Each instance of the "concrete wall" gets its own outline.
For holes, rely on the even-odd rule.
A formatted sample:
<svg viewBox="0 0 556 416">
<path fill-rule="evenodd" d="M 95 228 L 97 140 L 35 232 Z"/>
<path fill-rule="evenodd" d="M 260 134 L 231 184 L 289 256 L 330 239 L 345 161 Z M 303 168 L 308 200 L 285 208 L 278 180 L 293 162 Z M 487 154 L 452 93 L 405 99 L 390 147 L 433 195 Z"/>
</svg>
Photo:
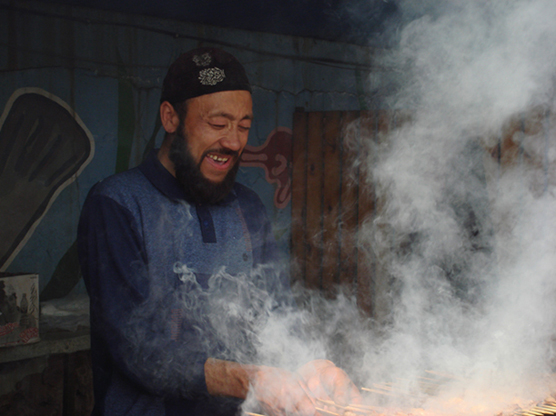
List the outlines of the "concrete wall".
<svg viewBox="0 0 556 416">
<path fill-rule="evenodd" d="M 94 141 L 94 155 L 86 167 L 53 198 L 47 211 L 28 234 L 5 269 L 12 272 L 39 272 L 41 291 L 51 279 L 66 279 L 68 274 L 76 273 L 71 251 L 75 238 L 80 208 L 91 185 L 116 171 L 137 165 L 142 159 L 145 149 L 154 141 L 157 146 L 163 137 L 156 122 L 161 83 L 168 65 L 182 52 L 200 45 L 214 45 L 222 47 L 236 56 L 245 66 L 253 87 L 255 120 L 248 143 L 254 147 L 262 146 L 272 132 L 279 128 L 286 131 L 292 128 L 292 115 L 296 108 L 312 111 L 365 109 L 372 92 L 365 88 L 373 53 L 370 49 L 353 45 L 198 25 L 133 15 L 112 13 L 36 2 L 0 0 L 0 103 L 7 103 L 11 95 L 19 89 L 32 87 L 41 89 L 57 97 L 79 116 Z M 273 223 L 276 237 L 285 253 L 289 250 L 291 211 L 290 203 L 278 208 L 274 202 L 276 185 L 268 182 L 263 169 L 256 167 L 241 167 L 239 181 L 253 188 L 263 200 Z M 0 229 L 10 221 L 8 208 L 0 213 Z M 25 209 L 25 194 L 17 198 L 16 210 Z M 0 147 L 13 139 L 0 131 Z M 0 174 L 0 191 L 3 179 L 9 176 L 5 169 Z M 50 292 L 63 294 L 74 286 L 75 276 L 64 292 Z M 82 282 L 72 290 L 83 291 Z"/>
</svg>

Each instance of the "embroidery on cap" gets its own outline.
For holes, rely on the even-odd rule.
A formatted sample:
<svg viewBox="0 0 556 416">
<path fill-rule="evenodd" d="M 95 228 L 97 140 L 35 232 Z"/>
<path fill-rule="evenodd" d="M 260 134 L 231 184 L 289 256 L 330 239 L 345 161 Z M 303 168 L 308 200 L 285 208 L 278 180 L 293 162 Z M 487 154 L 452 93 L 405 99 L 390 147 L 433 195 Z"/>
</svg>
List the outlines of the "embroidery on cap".
<svg viewBox="0 0 556 416">
<path fill-rule="evenodd" d="M 201 55 L 194 55 L 193 59 L 194 63 L 198 66 L 207 66 L 212 62 L 212 58 L 209 52 L 207 52 Z"/>
<path fill-rule="evenodd" d="M 224 70 L 214 67 L 210 68 L 204 69 L 199 72 L 199 79 L 202 85 L 209 85 L 213 86 L 220 82 L 224 80 L 225 76 Z"/>
</svg>

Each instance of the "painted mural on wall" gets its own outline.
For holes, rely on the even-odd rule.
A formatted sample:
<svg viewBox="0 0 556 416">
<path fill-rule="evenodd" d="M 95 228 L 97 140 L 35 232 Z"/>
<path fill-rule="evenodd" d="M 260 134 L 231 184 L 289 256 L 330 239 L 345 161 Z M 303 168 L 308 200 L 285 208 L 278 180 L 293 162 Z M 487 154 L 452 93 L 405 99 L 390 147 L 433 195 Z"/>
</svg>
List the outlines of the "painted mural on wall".
<svg viewBox="0 0 556 416">
<path fill-rule="evenodd" d="M 245 167 L 258 167 L 264 169 L 267 182 L 271 184 L 276 184 L 276 188 L 274 196 L 274 203 L 277 208 L 284 209 L 288 204 L 291 198 L 291 171 L 292 149 L 292 130 L 285 127 L 278 127 L 269 134 L 264 144 L 260 146 L 255 146 L 247 145 L 245 148 L 241 158 L 241 165 Z"/>
<path fill-rule="evenodd" d="M 136 28 L 134 16 L 87 10 L 72 5 L 62 12 L 56 7 L 46 7 L 42 2 L 31 2 L 14 13 L 0 14 L 0 19 L 8 30 L 1 31 L 2 43 L 9 46 L 0 63 L 3 69 L 0 78 L 4 87 L 0 107 L 8 103 L 0 121 L 0 213 L 12 230 L 0 221 L 0 271 L 38 273 L 40 280 L 40 300 L 44 301 L 86 292 L 80 274 L 75 241 L 79 209 L 90 187 L 99 180 L 138 165 L 150 151 L 159 145 L 164 133 L 157 115 L 161 84 L 169 64 L 178 54 L 203 44 L 223 47 L 233 53 L 244 64 L 253 87 L 253 98 L 256 103 L 256 118 L 242 164 L 237 179 L 258 193 L 268 211 L 275 237 L 285 259 L 289 258 L 291 224 L 290 195 L 290 170 L 291 132 L 279 126 L 292 127 L 292 116 L 299 106 L 308 111 L 360 110 L 366 100 L 365 67 L 369 66 L 368 48 L 312 39 L 251 32 L 142 16 Z M 16 161 L 31 155 L 25 144 L 34 137 L 13 139 L 17 124 L 14 118 L 16 99 L 47 100 L 45 107 L 57 108 L 69 118 L 63 129 L 81 121 L 73 113 L 78 112 L 94 135 L 96 155 L 83 172 L 77 171 L 87 164 L 74 160 L 58 172 L 60 180 L 40 184 L 38 177 L 25 179 L 21 172 L 17 185 L 13 180 Z M 84 126 L 74 126 L 73 146 L 93 145 L 92 140 L 84 140 Z M 7 101 L 12 91 L 29 86 L 41 87 L 57 95 L 71 105 L 71 109 L 48 93 L 30 90 L 19 90 Z M 325 56 L 346 57 L 346 65 L 330 65 Z M 43 128 L 54 123 L 55 115 L 44 117 Z M 6 198 L 6 190 L 13 186 L 20 194 Z M 64 178 L 74 178 L 78 178 L 62 191 Z M 54 141 L 36 138 L 44 149 Z M 46 166 L 36 166 L 35 175 L 45 171 Z M 21 118 L 27 127 L 32 113 Z M 69 145 L 62 137 L 58 145 Z M 51 168 L 58 163 L 56 158 L 51 161 Z M 24 95 L 34 92 L 43 97 Z"/>
<path fill-rule="evenodd" d="M 0 271 L 4 271 L 31 236 L 53 202 L 64 188 L 74 181 L 91 160 L 94 154 L 94 141 L 92 135 L 77 114 L 61 99 L 39 88 L 23 88 L 15 91 L 10 98 L 0 119 L 0 216 L 2 235 L 0 239 Z"/>
</svg>

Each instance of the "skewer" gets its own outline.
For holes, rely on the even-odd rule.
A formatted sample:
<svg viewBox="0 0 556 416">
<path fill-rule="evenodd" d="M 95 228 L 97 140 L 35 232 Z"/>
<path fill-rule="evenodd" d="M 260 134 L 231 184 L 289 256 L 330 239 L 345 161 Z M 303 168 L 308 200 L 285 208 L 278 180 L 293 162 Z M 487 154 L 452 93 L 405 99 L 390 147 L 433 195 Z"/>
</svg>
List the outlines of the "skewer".
<svg viewBox="0 0 556 416">
<path fill-rule="evenodd" d="M 538 414 L 539 416 L 543 414 L 542 411 L 535 406 L 531 407 L 528 407 L 526 410 L 526 411 L 534 414 Z"/>
<path fill-rule="evenodd" d="M 553 413 L 556 411 L 556 407 L 552 406 L 547 406 L 543 404 L 538 404 L 526 410 L 529 411 L 536 412 L 540 412 L 544 415 L 548 414 Z"/>
<path fill-rule="evenodd" d="M 365 412 L 365 408 L 371 410 L 372 406 L 358 405 L 352 404 L 354 405 L 343 406 L 339 405 L 332 401 L 325 400 L 316 398 L 317 400 L 323 403 L 330 405 L 347 410 L 363 413 Z M 322 413 L 328 414 L 334 416 L 343 416 L 338 413 L 327 410 L 319 407 L 315 407 L 316 410 Z M 245 415 L 250 416 L 266 416 L 261 414 L 250 412 L 245 412 Z M 354 407 L 352 406 L 360 406 L 360 408 Z"/>
<path fill-rule="evenodd" d="M 419 377 L 414 381 L 417 381 L 421 389 L 424 390 L 430 391 L 440 387 L 442 384 L 441 382 L 431 381 L 429 381 L 434 379 L 423 377 Z M 415 380 L 413 380 L 401 378 L 397 378 L 395 379 L 406 383 L 410 383 Z M 406 396 L 415 397 L 415 395 L 408 393 L 402 393 L 404 392 L 400 393 Z M 392 383 L 385 383 L 388 384 L 394 384 Z"/>
<path fill-rule="evenodd" d="M 419 383 L 434 386 L 441 386 L 442 384 L 442 383 L 436 380 L 430 378 L 422 377 L 418 377 L 417 379 Z"/>
<path fill-rule="evenodd" d="M 454 380 L 464 381 L 464 379 L 463 378 L 448 374 L 438 372 L 431 370 L 426 370 L 425 372 L 429 374 L 435 375 L 445 379 L 449 379 Z"/>
<path fill-rule="evenodd" d="M 546 416 L 546 414 L 552 414 L 556 413 L 556 407 L 552 406 L 539 405 L 535 407 L 535 411 L 536 410 L 543 412 Z"/>
<path fill-rule="evenodd" d="M 378 384 L 374 383 L 373 386 L 373 387 L 385 390 L 392 391 L 393 389 L 393 387 L 386 384 Z"/>
<path fill-rule="evenodd" d="M 383 395 L 394 397 L 409 397 L 413 398 L 417 396 L 410 393 L 399 390 L 396 390 L 393 388 L 387 391 L 383 390 L 375 389 L 364 387 L 359 388 L 363 391 L 380 394 Z"/>
<path fill-rule="evenodd" d="M 322 413 L 323 413 L 335 416 L 342 416 L 338 413 L 337 413 L 320 408 L 316 407 L 315 408 L 316 410 Z"/>
<path fill-rule="evenodd" d="M 555 410 L 544 409 L 539 407 L 534 407 L 536 408 L 530 409 L 530 411 L 539 412 L 544 416 L 553 415 L 555 412 Z"/>
<path fill-rule="evenodd" d="M 354 404 L 349 404 L 348 407 L 364 409 L 365 410 L 372 410 L 381 409 L 380 407 L 367 405 L 352 403 Z"/>
<path fill-rule="evenodd" d="M 368 413 L 368 410 L 372 410 L 370 409 L 366 409 L 362 407 L 353 407 L 356 405 L 350 405 L 344 406 L 336 403 L 332 401 L 316 398 L 316 400 L 327 405 L 336 407 L 337 408 L 349 411 L 351 411 L 359 413 Z"/>
<path fill-rule="evenodd" d="M 533 406 L 535 407 L 524 409 L 522 409 L 515 414 L 529 416 L 544 416 L 548 415 L 541 410 L 543 409 L 539 409 L 538 406 Z"/>
<path fill-rule="evenodd" d="M 435 384 L 440 384 L 438 378 L 424 377 L 420 376 L 422 377 L 418 377 L 418 379 L 422 380 L 426 380 L 431 382 Z"/>
<path fill-rule="evenodd" d="M 356 413 L 362 413 L 366 414 L 372 409 L 368 409 L 353 407 L 348 406 L 344 407 L 344 410 L 349 411 Z"/>
<path fill-rule="evenodd" d="M 322 403 L 334 406 L 337 406 L 338 407 L 338 405 L 336 405 L 336 403 L 330 400 L 326 400 L 318 398 L 316 398 L 316 400 L 322 402 Z"/>
<path fill-rule="evenodd" d="M 542 405 L 537 406 L 537 407 L 543 410 L 546 410 L 552 412 L 552 413 L 556 412 L 556 406 L 551 405 L 547 405 L 544 404 Z"/>
<path fill-rule="evenodd" d="M 395 396 L 395 394 L 388 393 L 384 391 L 381 391 L 376 389 L 372 389 L 364 387 L 361 387 L 361 390 L 374 393 L 390 396 Z"/>
</svg>

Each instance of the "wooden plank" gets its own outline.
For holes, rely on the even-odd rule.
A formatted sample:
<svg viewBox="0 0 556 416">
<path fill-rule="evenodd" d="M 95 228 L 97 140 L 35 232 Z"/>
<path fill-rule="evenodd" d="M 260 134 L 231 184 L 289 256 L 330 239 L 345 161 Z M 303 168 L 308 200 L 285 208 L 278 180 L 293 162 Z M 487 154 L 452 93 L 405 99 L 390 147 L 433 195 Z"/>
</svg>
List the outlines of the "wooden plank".
<svg viewBox="0 0 556 416">
<path fill-rule="evenodd" d="M 530 184 L 531 190 L 536 196 L 540 196 L 548 190 L 548 169 L 549 165 L 548 158 L 548 146 L 549 140 L 547 134 L 548 116 L 548 110 L 539 106 L 527 112 L 524 117 L 523 122 L 523 133 L 527 137 L 522 147 L 523 156 L 521 162 L 526 164 L 528 168 L 533 168 L 537 173 Z"/>
<path fill-rule="evenodd" d="M 552 157 L 551 159 L 548 155 L 552 155 L 555 150 L 554 147 L 554 142 L 553 138 L 556 134 L 556 113 L 551 111 L 547 115 L 545 127 L 546 143 L 545 154 L 544 167 L 546 171 L 546 185 L 552 187 L 556 186 L 556 164 Z"/>
<path fill-rule="evenodd" d="M 342 116 L 342 112 L 326 112 L 324 116 L 324 188 L 323 205 L 324 203 L 323 224 L 323 262 L 322 287 L 325 293 L 328 297 L 332 297 L 336 291 L 336 288 L 339 282 L 339 267 L 340 253 L 339 230 L 339 208 L 340 202 L 341 180 L 340 125 Z"/>
<path fill-rule="evenodd" d="M 320 112 L 310 112 L 308 118 L 307 173 L 306 205 L 305 240 L 307 242 L 306 251 L 306 259 L 305 282 L 307 288 L 314 289 L 318 289 L 322 288 L 321 280 L 322 276 L 323 232 L 322 234 L 323 219 L 322 215 L 323 195 L 323 114 Z"/>
<path fill-rule="evenodd" d="M 519 136 L 523 134 L 523 125 L 521 117 L 515 116 L 503 128 L 500 143 L 500 150 L 499 159 L 502 170 L 508 167 L 514 166 L 519 160 L 521 152 L 521 148 L 519 144 Z"/>
<path fill-rule="evenodd" d="M 359 127 L 359 112 L 345 112 L 342 122 L 341 172 L 340 219 L 340 269 L 339 280 L 342 285 L 348 292 L 355 290 L 354 281 L 356 280 L 357 266 L 357 247 L 355 239 L 358 222 L 358 202 L 359 170 L 358 166 L 354 164 L 355 157 L 358 151 Z"/>
<path fill-rule="evenodd" d="M 362 230 L 371 231 L 363 225 L 367 221 L 373 221 L 375 212 L 375 198 L 374 187 L 370 179 L 370 172 L 367 170 L 372 169 L 372 155 L 371 153 L 373 145 L 376 141 L 376 127 L 377 121 L 374 112 L 368 111 L 361 114 L 361 133 L 360 131 L 361 143 L 360 156 L 362 160 L 358 192 L 358 229 L 360 233 Z M 370 316 L 374 315 L 375 271 L 375 265 L 376 261 L 372 247 L 366 246 L 358 245 L 356 295 L 358 307 Z"/>
<path fill-rule="evenodd" d="M 307 125 L 308 113 L 304 112 L 296 111 L 293 116 L 293 141 L 292 164 L 292 219 L 291 242 L 291 276 L 292 284 L 299 283 L 304 284 L 306 258 L 305 223 L 307 178 L 306 176 L 307 158 Z"/>
<path fill-rule="evenodd" d="M 374 319 L 378 322 L 383 324 L 389 319 L 391 311 L 391 301 L 388 295 L 390 291 L 390 278 L 386 266 L 390 261 L 389 257 L 391 254 L 388 249 L 376 253 L 377 246 L 372 249 L 376 254 L 374 269 L 374 285 L 373 308 L 372 314 Z M 392 120 L 392 112 L 385 110 L 379 110 L 375 112 L 376 122 L 376 129 L 375 138 L 378 145 L 385 145 L 391 128 Z M 391 239 L 391 231 L 389 225 L 383 222 L 375 222 L 375 231 L 381 234 L 380 238 Z M 384 211 L 385 201 L 384 196 L 376 195 L 374 208 L 375 212 L 375 219 Z"/>
<path fill-rule="evenodd" d="M 527 139 L 526 148 L 524 150 L 524 156 L 528 164 L 535 167 L 537 169 L 543 169 L 545 164 L 545 160 L 543 160 L 547 155 L 545 151 L 547 147 L 547 129 L 549 122 L 549 112 L 544 108 L 538 107 L 527 112 L 523 119 L 523 131 Z"/>
</svg>

